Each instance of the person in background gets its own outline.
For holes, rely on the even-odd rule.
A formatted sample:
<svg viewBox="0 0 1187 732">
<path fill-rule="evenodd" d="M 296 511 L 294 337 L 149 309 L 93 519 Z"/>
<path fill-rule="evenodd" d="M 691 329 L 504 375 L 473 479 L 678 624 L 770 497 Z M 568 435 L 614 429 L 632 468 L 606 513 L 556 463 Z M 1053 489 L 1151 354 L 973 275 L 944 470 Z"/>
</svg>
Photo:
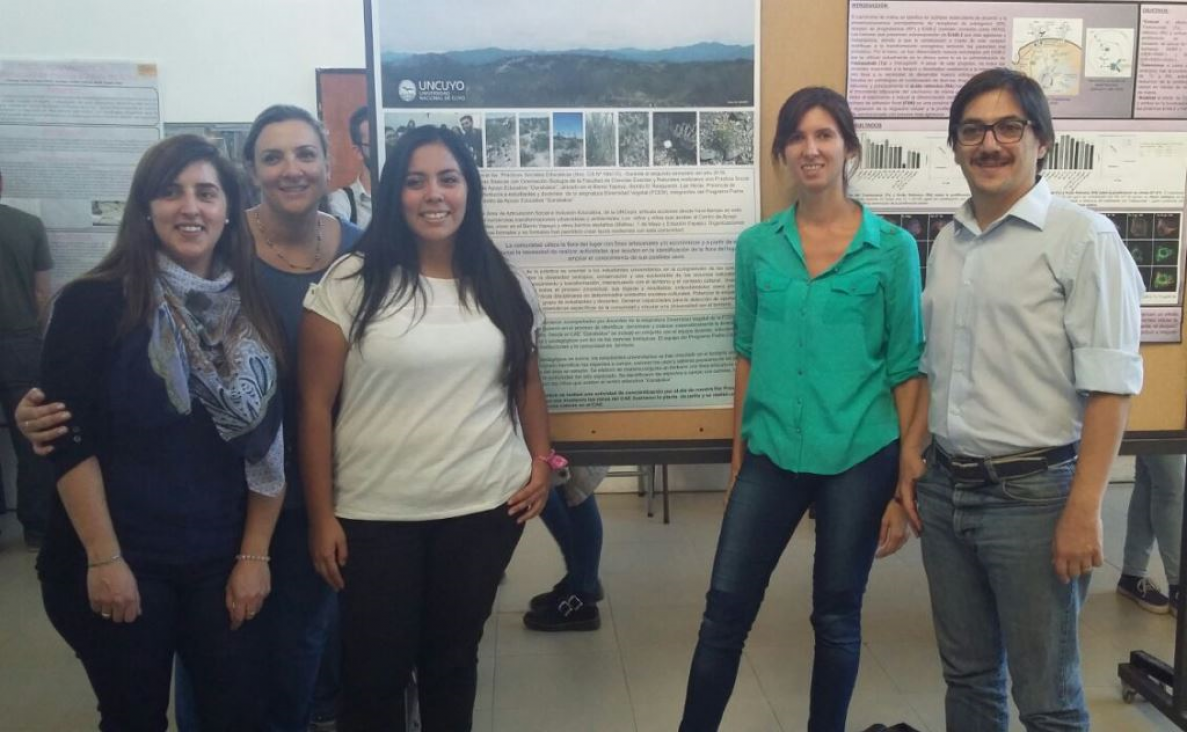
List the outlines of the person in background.
<svg viewBox="0 0 1187 732">
<path fill-rule="evenodd" d="M 1090 722 L 1081 677 L 1078 623 L 1092 569 L 1103 562 L 1101 505 L 1127 419 L 1130 397 L 1142 388 L 1142 361 L 1139 354 L 1141 278 L 1114 225 L 1104 216 L 1057 197 L 1040 174 L 1055 137 L 1049 105 L 1039 82 L 1015 70 L 996 67 L 973 76 L 957 93 L 950 107 L 947 139 L 972 194 L 935 241 L 929 256 L 924 304 L 927 344 L 921 370 L 928 376 L 903 443 L 899 498 L 919 532 L 945 682 L 947 729 L 965 732 L 1005 732 L 1010 725 L 1007 677 L 1022 724 L 1030 732 L 1089 730 Z"/>
<path fill-rule="evenodd" d="M 370 221 L 372 213 L 371 193 L 372 189 L 371 173 L 372 157 L 370 126 L 370 111 L 367 106 L 357 108 L 351 115 L 348 122 L 349 132 L 353 150 L 361 166 L 358 178 L 348 186 L 337 190 L 329 194 L 329 206 L 332 213 L 339 218 L 365 229 Z"/>
<path fill-rule="evenodd" d="M 1139 455 L 1136 459 L 1136 474 L 1129 506 L 1121 576 L 1116 591 L 1135 602 L 1141 608 L 1156 614 L 1177 613 L 1180 571 L 1181 536 L 1183 520 L 1184 482 L 1187 459 L 1184 455 Z M 1167 594 L 1163 594 L 1159 586 L 1148 577 L 1148 563 L 1156 539 L 1169 586 Z"/>
<path fill-rule="evenodd" d="M 52 443 L 58 488 L 38 565 L 47 616 L 82 662 L 99 702 L 101 730 L 166 730 L 173 655 L 178 654 L 190 672 L 195 712 L 203 729 L 256 731 L 263 722 L 267 670 L 264 626 L 256 621 L 270 592 L 269 546 L 285 488 L 282 404 L 278 387 L 278 362 L 283 359 L 280 330 L 254 277 L 254 264 L 235 171 L 208 141 L 185 134 L 152 146 L 137 167 L 112 251 L 92 270 L 63 289 L 49 325 L 42 364 L 42 388 L 48 397 L 71 405 L 70 430 Z"/>
<path fill-rule="evenodd" d="M 32 551 L 39 549 L 44 536 L 55 479 L 52 466 L 34 452 L 31 445 L 18 428 L 15 412 L 19 400 L 35 383 L 41 356 L 42 336 L 51 290 L 51 271 L 53 264 L 45 228 L 40 219 L 23 211 L 0 203 L 0 403 L 16 457 L 17 509 L 18 520 L 22 524 L 25 546 Z M 0 514 L 6 510 L 3 487 L 0 483 Z M 0 196 L 3 192 L 4 178 L 0 171 Z"/>
<path fill-rule="evenodd" d="M 375 198 L 374 218 L 354 253 L 339 259 L 307 297 L 300 344 L 301 452 L 315 566 L 327 583 L 341 592 L 342 692 L 338 729 L 343 732 L 405 729 L 404 691 L 415 667 L 420 713 L 424 732 L 467 730 L 471 727 L 477 680 L 477 648 L 502 574 L 528 520 L 545 508 L 551 470 L 548 418 L 535 347 L 541 320 L 533 287 L 508 265 L 484 228 L 480 174 L 458 135 L 427 125 L 404 133 L 387 162 Z"/>
<path fill-rule="evenodd" d="M 907 539 L 906 514 L 893 499 L 899 458 L 899 436 L 909 423 L 918 385 L 918 361 L 923 348 L 918 247 L 910 233 L 888 223 L 847 195 L 847 178 L 860 159 L 861 148 L 847 100 L 833 90 L 811 86 L 791 94 L 779 112 L 771 154 L 795 183 L 796 200 L 788 209 L 743 232 L 736 247 L 735 380 L 732 484 L 720 533 L 702 622 L 689 676 L 681 732 L 718 730 L 736 679 L 744 642 L 760 609 L 768 582 L 789 540 L 810 505 L 816 506 L 816 540 L 811 621 L 815 634 L 808 731 L 843 732 L 859 668 L 863 597 L 874 558 L 896 552 Z"/>
<path fill-rule="evenodd" d="M 561 474 L 554 473 L 554 484 L 541 517 L 564 557 L 566 575 L 549 591 L 530 598 L 529 611 L 522 617 L 526 628 L 539 631 L 571 631 L 594 630 L 600 628 L 600 613 L 596 605 L 604 598 L 599 572 L 603 535 L 602 521 L 594 492 L 608 472 L 608 466 L 576 466 L 564 469 Z"/>
<path fill-rule="evenodd" d="M 473 116 L 469 114 L 465 114 L 460 117 L 459 121 L 461 128 L 461 136 L 472 157 L 479 168 L 483 167 L 484 154 L 483 135 L 481 128 L 476 128 L 474 124 Z"/>
</svg>

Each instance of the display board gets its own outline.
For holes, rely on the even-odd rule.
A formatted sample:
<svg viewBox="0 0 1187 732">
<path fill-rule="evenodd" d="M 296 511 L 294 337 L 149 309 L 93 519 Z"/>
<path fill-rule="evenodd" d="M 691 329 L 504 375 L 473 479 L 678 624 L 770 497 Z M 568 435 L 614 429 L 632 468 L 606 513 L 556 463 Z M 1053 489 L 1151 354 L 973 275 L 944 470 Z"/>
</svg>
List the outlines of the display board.
<svg viewBox="0 0 1187 732">
<path fill-rule="evenodd" d="M 1182 26 L 1172 25 L 1182 11 L 1179 3 L 1164 3 L 1172 24 L 1152 29 L 1149 18 L 1159 15 L 1133 3 L 1116 3 L 1131 6 L 1123 13 L 1139 31 L 1133 34 L 1147 64 L 1160 66 L 1168 77 L 1152 87 L 1140 77 L 1116 81 L 1127 65 L 1108 54 L 1122 55 L 1128 34 L 1093 33 L 1095 56 L 1087 64 L 1101 78 L 1083 82 L 1101 97 L 1093 104 L 1104 112 L 1072 125 L 1057 124 L 1057 131 L 1070 137 L 1060 159 L 1072 171 L 1090 155 L 1096 160 L 1114 154 L 1115 139 L 1082 139 L 1076 133 L 1100 135 L 1112 130 L 1132 137 L 1136 128 L 1153 137 L 1138 140 L 1132 145 L 1152 165 L 1165 192 L 1134 188 L 1132 175 L 1120 181 L 1124 196 L 1118 196 L 1109 211 L 1128 228 L 1130 215 L 1136 216 L 1135 233 L 1147 222 L 1153 232 L 1158 221 L 1174 223 L 1166 214 L 1182 210 L 1181 160 L 1174 160 L 1182 123 L 1169 112 L 1183 102 L 1173 95 L 1184 87 L 1175 75 L 1186 65 L 1156 60 L 1182 50 L 1186 37 L 1154 52 L 1151 39 L 1183 34 Z M 850 62 L 851 3 L 835 0 L 825 3 L 798 0 L 786 3 L 763 3 L 760 8 L 758 69 L 759 91 L 755 120 L 757 135 L 754 163 L 759 167 L 762 218 L 786 207 L 792 195 L 787 183 L 770 159 L 769 151 L 778 108 L 791 91 L 814 83 L 845 90 Z M 719 445 L 732 435 L 733 410 L 684 408 L 610 411 L 559 411 L 552 414 L 554 438 L 564 443 L 646 443 L 678 441 Z M 1187 425 L 1187 350 L 1180 344 L 1144 344 L 1142 350 L 1147 370 L 1144 392 L 1134 400 L 1130 423 L 1130 432 L 1180 433 Z M 1180 238 L 1173 251 L 1175 285 L 1154 282 L 1153 260 L 1147 272 L 1151 293 L 1145 305 L 1169 304 L 1173 307 L 1143 313 L 1162 322 L 1147 330 L 1173 331 L 1173 340 L 1181 340 L 1181 292 L 1182 248 Z M 968 194 L 961 179 L 944 208 L 909 210 L 939 216 L 949 213 Z M 1108 3 L 1091 3 L 1098 7 L 1084 17 L 1103 12 L 1111 29 L 1127 27 L 1113 16 L 1122 12 Z M 1019 50 L 1012 41 L 982 66 L 1006 64 Z M 887 175 L 886 160 L 875 146 L 866 154 L 884 166 L 866 173 L 870 181 Z M 1032 24 L 1011 28 L 1012 38 L 1042 32 L 1046 26 Z M 906 3 L 943 15 L 952 4 L 936 2 Z M 1126 108 L 1109 89 L 1121 84 L 1132 97 Z M 1142 254 L 1149 247 L 1151 258 L 1159 254 L 1154 237 L 1148 242 L 1135 236 Z M 904 28 L 895 33 L 903 43 L 915 43 L 919 32 Z M 1129 118 L 1107 122 L 1103 118 L 1125 108 Z M 1001 11 L 1003 3 L 988 2 L 986 13 Z M 884 145 L 891 140 L 873 139 L 867 131 L 867 145 Z M 1102 192 L 1119 182 L 1098 178 Z M 379 60 L 380 49 L 372 47 L 367 57 Z M 957 79 L 955 72 L 940 72 L 937 77 Z M 948 98 L 969 74 L 963 72 Z M 1031 12 L 1015 14 L 1033 17 L 1044 15 Z M 1129 69 L 1139 56 L 1135 47 Z M 1092 152 L 1076 143 L 1093 145 Z M 888 3 L 866 3 L 869 8 Z M 1078 174 L 1062 172 L 1068 179 Z M 1142 125 L 1132 124 L 1139 115 Z"/>
<path fill-rule="evenodd" d="M 51 276 L 55 290 L 97 264 L 108 249 L 123 215 L 124 203 L 135 167 L 142 154 L 162 136 L 157 66 L 151 63 L 113 62 L 0 60 L 0 169 L 4 177 L 4 203 L 40 217 L 46 228 L 54 264 Z"/>
</svg>

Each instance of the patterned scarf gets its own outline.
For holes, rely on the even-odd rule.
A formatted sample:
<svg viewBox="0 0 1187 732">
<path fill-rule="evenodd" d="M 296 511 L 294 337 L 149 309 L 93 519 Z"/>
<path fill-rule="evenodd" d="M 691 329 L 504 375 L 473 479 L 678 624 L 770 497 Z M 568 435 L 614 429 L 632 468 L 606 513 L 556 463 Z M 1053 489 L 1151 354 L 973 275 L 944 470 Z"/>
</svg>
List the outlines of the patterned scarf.
<svg viewBox="0 0 1187 732">
<path fill-rule="evenodd" d="M 189 414 L 195 397 L 210 415 L 220 435 L 244 460 L 249 490 L 266 496 L 278 495 L 284 487 L 284 450 L 280 403 L 277 397 L 278 380 L 275 359 L 241 310 L 241 300 L 229 269 L 210 280 L 193 275 L 164 255 L 158 255 L 158 279 L 154 289 L 160 304 L 153 319 L 148 353 L 154 372 L 164 380 L 171 404 L 178 414 Z"/>
</svg>

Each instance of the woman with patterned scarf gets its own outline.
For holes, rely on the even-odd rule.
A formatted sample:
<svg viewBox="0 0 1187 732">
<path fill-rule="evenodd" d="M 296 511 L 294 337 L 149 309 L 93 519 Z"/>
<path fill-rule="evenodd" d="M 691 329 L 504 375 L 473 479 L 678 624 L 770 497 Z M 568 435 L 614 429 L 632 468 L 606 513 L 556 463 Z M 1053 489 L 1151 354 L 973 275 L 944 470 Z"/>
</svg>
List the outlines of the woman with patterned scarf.
<svg viewBox="0 0 1187 732">
<path fill-rule="evenodd" d="M 261 723 L 265 669 L 261 630 L 252 624 L 271 588 L 267 552 L 285 488 L 277 355 L 282 353 L 277 325 L 254 280 L 253 257 L 236 173 L 211 144 L 197 136 L 178 136 L 151 147 L 137 167 L 115 244 L 98 266 L 62 290 L 46 336 L 41 387 L 49 399 L 69 403 L 72 419 L 50 455 L 58 476 L 58 491 L 38 568 L 48 617 L 82 662 L 98 699 L 102 729 L 166 730 L 173 655 L 179 653 L 190 672 L 204 730 L 257 730 Z"/>
</svg>

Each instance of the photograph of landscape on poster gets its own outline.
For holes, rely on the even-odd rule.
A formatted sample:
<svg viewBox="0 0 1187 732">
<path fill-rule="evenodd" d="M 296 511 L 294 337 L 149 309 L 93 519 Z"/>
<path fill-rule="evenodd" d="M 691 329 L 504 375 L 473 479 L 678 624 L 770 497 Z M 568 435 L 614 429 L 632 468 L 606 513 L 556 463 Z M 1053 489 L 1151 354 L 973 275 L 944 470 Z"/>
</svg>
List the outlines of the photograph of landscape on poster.
<svg viewBox="0 0 1187 732">
<path fill-rule="evenodd" d="M 422 107 L 750 107 L 754 106 L 755 0 L 655 0 L 643 4 L 630 0 L 603 0 L 593 13 L 586 2 L 559 0 L 544 4 L 530 0 L 457 0 L 449 6 L 448 33 L 442 33 L 442 16 L 408 0 L 373 0 L 378 31 L 382 103 L 383 108 Z"/>
</svg>

